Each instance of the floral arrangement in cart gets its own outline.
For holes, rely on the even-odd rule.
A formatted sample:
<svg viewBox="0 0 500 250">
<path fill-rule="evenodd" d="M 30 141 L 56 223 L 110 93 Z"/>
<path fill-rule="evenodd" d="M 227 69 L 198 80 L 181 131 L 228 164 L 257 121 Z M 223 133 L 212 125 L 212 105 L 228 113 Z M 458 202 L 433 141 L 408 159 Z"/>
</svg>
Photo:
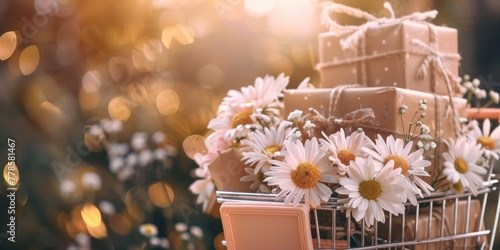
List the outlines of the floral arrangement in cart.
<svg viewBox="0 0 500 250">
<path fill-rule="evenodd" d="M 421 100 L 417 103 L 409 103 L 400 107 L 398 116 L 409 115 L 413 118 L 403 136 L 378 136 L 372 141 L 361 128 L 334 126 L 335 119 L 323 116 L 319 111 L 312 109 L 306 111 L 296 110 L 288 114 L 283 114 L 283 93 L 290 79 L 282 74 L 275 78 L 270 76 L 256 79 L 254 84 L 237 90 L 230 90 L 220 105 L 216 117 L 207 125 L 211 132 L 205 139 L 206 150 L 193 155 L 199 166 L 195 171 L 198 178 L 191 186 L 191 191 L 198 195 L 198 201 L 208 211 L 214 203 L 216 187 L 219 183 L 211 166 L 215 160 L 231 150 L 237 152 L 240 171 L 231 165 L 234 173 L 244 173 L 231 175 L 239 184 L 254 192 L 277 194 L 277 199 L 282 199 L 284 203 L 295 206 L 302 202 L 312 207 L 319 206 L 333 197 L 343 197 L 348 199 L 347 205 L 358 223 L 364 218 L 366 225 L 370 226 L 377 222 L 385 222 L 384 210 L 396 215 L 404 213 L 406 203 L 417 204 L 417 198 L 431 193 L 437 187 L 444 188 L 458 192 L 470 191 L 474 196 L 483 186 L 484 178 L 487 173 L 490 159 L 498 159 L 500 151 L 500 128 L 493 129 L 489 120 L 485 120 L 481 128 L 478 122 L 462 119 L 461 134 L 457 139 L 444 139 L 448 149 L 442 152 L 443 164 L 438 169 L 440 173 L 430 184 L 422 179 L 430 176 L 427 170 L 431 165 L 431 161 L 423 159 L 425 154 L 436 147 L 436 143 L 432 140 L 426 118 L 427 100 Z M 418 105 L 418 112 L 410 114 L 406 105 Z M 297 89 L 312 88 L 306 78 Z M 463 91 L 464 95 L 470 82 L 465 78 Z M 498 98 L 491 94 L 493 101 L 498 103 Z"/>
</svg>

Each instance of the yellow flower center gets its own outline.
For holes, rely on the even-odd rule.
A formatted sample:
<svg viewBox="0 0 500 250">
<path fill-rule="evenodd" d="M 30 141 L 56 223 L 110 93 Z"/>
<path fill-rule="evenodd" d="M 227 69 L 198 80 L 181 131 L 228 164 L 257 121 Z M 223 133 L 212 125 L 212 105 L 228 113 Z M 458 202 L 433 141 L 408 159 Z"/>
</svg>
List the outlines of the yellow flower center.
<svg viewBox="0 0 500 250">
<path fill-rule="evenodd" d="M 468 165 L 466 161 L 462 158 L 458 157 L 460 158 L 455 159 L 454 165 L 457 172 L 462 173 L 462 174 L 467 172 L 468 170 Z"/>
<path fill-rule="evenodd" d="M 481 137 L 477 139 L 477 142 L 481 144 L 483 148 L 492 149 L 494 149 L 496 146 L 495 142 L 491 137 L 487 136 L 481 136 Z"/>
<path fill-rule="evenodd" d="M 374 180 L 367 180 L 369 181 L 364 181 L 360 183 L 359 187 L 359 191 L 360 195 L 366 199 L 375 200 L 380 196 L 381 192 L 381 188 L 380 183 Z"/>
<path fill-rule="evenodd" d="M 352 159 L 354 161 L 356 156 L 351 150 L 345 149 L 341 149 L 337 151 L 337 155 L 342 164 L 346 165 L 350 165 L 349 164 Z"/>
<path fill-rule="evenodd" d="M 402 157 L 398 155 L 388 155 L 385 159 L 384 164 L 386 164 L 391 160 L 395 161 L 394 162 L 394 169 L 399 168 L 401 168 L 401 174 L 405 175 L 406 176 L 410 167 L 409 163 Z"/>
<path fill-rule="evenodd" d="M 292 171 L 291 176 L 291 178 L 293 182 L 297 187 L 305 189 L 309 189 L 314 187 L 316 185 L 320 178 L 320 172 L 316 165 L 314 163 L 308 162 L 302 162 L 300 163 L 299 163 L 296 170 Z"/>
<path fill-rule="evenodd" d="M 277 145 L 273 144 L 271 145 L 270 145 L 266 147 L 263 149 L 264 153 L 270 152 L 268 153 L 274 153 L 281 150 L 281 147 Z"/>
<path fill-rule="evenodd" d="M 242 125 L 249 124 L 253 123 L 253 119 L 252 121 L 251 116 L 252 112 L 248 111 L 243 111 L 234 115 L 231 121 L 231 126 L 232 128 L 236 128 L 238 125 Z"/>
</svg>

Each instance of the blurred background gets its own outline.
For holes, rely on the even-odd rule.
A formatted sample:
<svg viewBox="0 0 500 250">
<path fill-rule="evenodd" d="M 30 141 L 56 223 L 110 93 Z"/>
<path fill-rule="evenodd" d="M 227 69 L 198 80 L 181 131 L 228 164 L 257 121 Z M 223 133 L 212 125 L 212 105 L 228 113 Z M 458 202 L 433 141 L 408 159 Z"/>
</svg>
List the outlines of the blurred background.
<svg viewBox="0 0 500 250">
<path fill-rule="evenodd" d="M 196 165 L 181 145 L 187 137 L 194 134 L 205 135 L 208 122 L 214 115 L 221 100 L 229 90 L 252 84 L 256 77 L 284 73 L 290 77 L 289 88 L 294 88 L 307 76 L 317 87 L 318 75 L 314 68 L 317 61 L 317 34 L 326 30 L 320 23 L 318 9 L 308 5 L 306 0 L 1 0 L 0 5 L 0 147 L 1 159 L 7 159 L 7 138 L 15 140 L 15 158 L 21 177 L 16 194 L 16 243 L 9 246 L 4 228 L 9 202 L 5 188 L 0 189 L 1 249 L 145 249 L 153 247 L 175 249 L 220 249 L 221 224 L 216 211 L 205 214 L 188 188 L 195 179 L 192 172 Z M 480 79 L 483 89 L 500 91 L 500 2 L 495 0 L 417 1 L 389 0 L 397 16 L 436 8 L 440 13 L 433 23 L 458 29 L 460 53 L 462 57 L 460 72 Z M 389 15 L 382 8 L 383 1 L 337 1 L 369 12 L 377 16 Z M 154 224 L 158 231 L 158 242 L 147 243 L 148 223 Z M 341 23 L 360 24 L 360 20 L 338 17 Z"/>
</svg>

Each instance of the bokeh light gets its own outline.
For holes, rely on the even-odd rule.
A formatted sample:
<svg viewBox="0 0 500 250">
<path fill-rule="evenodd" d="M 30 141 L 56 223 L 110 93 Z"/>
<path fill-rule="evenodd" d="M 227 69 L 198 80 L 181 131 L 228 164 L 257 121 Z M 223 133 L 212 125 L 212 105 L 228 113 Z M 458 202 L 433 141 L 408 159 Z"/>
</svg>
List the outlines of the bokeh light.
<svg viewBox="0 0 500 250">
<path fill-rule="evenodd" d="M 17 46 L 17 36 L 15 32 L 14 31 L 10 31 L 5 33 L 0 36 L 0 60 L 4 61 L 8 59 L 14 52 Z"/>
<path fill-rule="evenodd" d="M 163 182 L 157 182 L 150 185 L 147 190 L 149 199 L 150 199 L 153 204 L 159 207 L 166 208 L 171 206 L 173 201 L 174 201 L 174 193 L 171 187 L 167 183 Z"/>
</svg>

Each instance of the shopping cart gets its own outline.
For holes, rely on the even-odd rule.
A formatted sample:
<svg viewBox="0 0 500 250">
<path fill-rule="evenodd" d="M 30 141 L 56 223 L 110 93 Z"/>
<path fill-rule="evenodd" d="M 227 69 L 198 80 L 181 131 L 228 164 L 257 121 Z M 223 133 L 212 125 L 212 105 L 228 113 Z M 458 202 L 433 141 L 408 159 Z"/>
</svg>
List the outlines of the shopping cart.
<svg viewBox="0 0 500 250">
<path fill-rule="evenodd" d="M 496 203 L 492 205 L 487 196 L 496 194 L 498 198 L 498 180 L 492 173 L 484 184 L 484 188 L 478 191 L 478 195 L 474 196 L 470 193 L 456 194 L 451 191 L 438 191 L 419 199 L 417 207 L 407 203 L 405 214 L 397 216 L 386 214 L 386 223 L 379 223 L 369 228 L 365 225 L 364 221 L 356 222 L 348 216 L 349 212 L 346 207 L 347 200 L 332 198 L 327 202 L 316 208 L 311 208 L 304 221 L 311 223 L 305 226 L 310 232 L 301 235 L 309 237 L 305 245 L 299 241 L 297 249 L 493 249 L 499 214 L 499 200 L 491 199 Z M 239 236 L 235 237 L 235 229 L 241 229 L 254 219 L 252 211 L 245 214 L 249 220 L 232 219 L 231 209 L 225 210 L 221 208 L 226 242 L 222 242 L 230 249 L 241 249 L 245 247 L 249 249 L 276 249 L 281 243 L 273 241 L 278 238 L 287 242 L 295 239 L 284 237 L 276 237 L 280 234 L 288 234 L 293 228 L 278 229 L 273 231 L 271 236 L 267 239 L 261 235 L 254 238 L 256 232 L 261 231 L 265 228 L 250 228 L 250 233 L 245 233 L 245 246 L 239 245 L 236 241 L 243 238 Z M 267 207 L 272 216 L 264 219 L 274 221 L 281 213 L 276 211 L 274 206 L 265 206 L 265 204 L 278 204 L 285 206 L 282 200 L 276 200 L 276 194 L 243 193 L 223 191 L 217 191 L 217 200 L 223 205 L 240 204 L 248 211 L 253 207 Z M 495 206 L 494 211 L 494 220 L 485 217 L 487 207 Z M 274 223 L 269 223 L 265 229 L 272 228 Z M 273 242 L 273 248 L 268 248 L 269 241 Z M 293 220 L 299 217 L 292 213 Z"/>
</svg>

